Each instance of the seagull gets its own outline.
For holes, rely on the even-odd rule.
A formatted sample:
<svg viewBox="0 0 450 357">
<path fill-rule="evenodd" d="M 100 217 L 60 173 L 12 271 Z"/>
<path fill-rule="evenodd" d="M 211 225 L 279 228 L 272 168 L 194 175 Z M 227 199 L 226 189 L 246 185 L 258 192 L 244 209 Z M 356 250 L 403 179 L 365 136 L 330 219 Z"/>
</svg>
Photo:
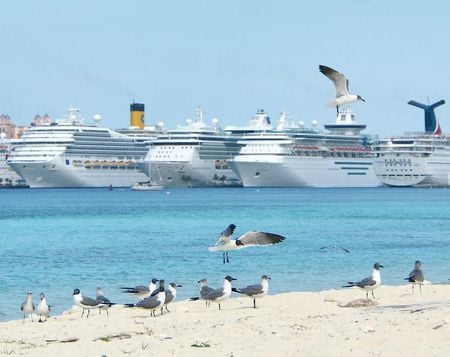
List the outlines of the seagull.
<svg viewBox="0 0 450 357">
<path fill-rule="evenodd" d="M 424 276 L 422 270 L 422 265 L 420 261 L 416 261 L 414 269 L 410 272 L 408 278 L 403 279 L 406 280 L 410 282 L 412 287 L 412 293 L 414 293 L 414 286 L 418 284 L 420 288 L 420 293 L 421 291 L 421 287 L 424 283 Z"/>
<path fill-rule="evenodd" d="M 337 245 L 332 244 L 332 245 L 325 246 L 320 248 L 321 250 L 328 249 L 339 249 L 347 253 L 349 253 L 351 252 L 347 249 Z"/>
<path fill-rule="evenodd" d="M 150 296 L 156 289 L 156 284 L 159 280 L 155 278 L 153 278 L 148 286 L 141 285 L 133 287 L 122 287 L 119 289 L 125 290 L 124 293 L 128 293 L 133 294 L 136 296 L 140 298 L 145 298 Z"/>
<path fill-rule="evenodd" d="M 86 309 L 88 310 L 87 317 L 88 319 L 90 312 L 90 310 L 93 309 L 98 308 L 98 309 L 102 308 L 106 308 L 106 306 L 111 306 L 111 304 L 98 300 L 88 297 L 83 296 L 80 291 L 80 289 L 76 288 L 73 293 L 73 297 L 75 305 L 79 306 L 83 309 L 81 317 L 83 317 L 84 313 Z"/>
<path fill-rule="evenodd" d="M 230 224 L 221 234 L 215 245 L 215 246 L 208 248 L 209 251 L 223 251 L 223 263 L 229 263 L 228 252 L 232 250 L 235 250 L 253 246 L 270 245 L 282 242 L 286 238 L 282 236 L 277 234 L 253 231 L 248 232 L 236 239 L 230 239 L 236 227 L 234 224 Z"/>
<path fill-rule="evenodd" d="M 253 299 L 253 303 L 255 309 L 256 307 L 256 298 L 261 298 L 267 295 L 269 287 L 269 281 L 271 278 L 266 275 L 263 275 L 261 279 L 261 284 L 250 285 L 244 288 L 232 288 L 232 291 L 238 293 L 243 294 Z"/>
<path fill-rule="evenodd" d="M 24 315 L 24 320 L 26 316 L 27 315 L 31 316 L 32 321 L 34 321 L 33 318 L 33 313 L 35 309 L 35 304 L 34 306 L 32 292 L 28 292 L 27 295 L 26 299 L 21 305 L 21 311 L 22 311 Z"/>
<path fill-rule="evenodd" d="M 319 65 L 320 72 L 330 79 L 334 83 L 336 95 L 336 99 L 327 104 L 330 106 L 336 106 L 337 113 L 339 110 L 339 106 L 346 105 L 360 100 L 366 102 L 361 96 L 357 95 L 353 95 L 349 93 L 349 82 L 343 74 L 327 66 Z"/>
<path fill-rule="evenodd" d="M 201 299 L 201 300 L 205 300 L 205 298 L 210 292 L 214 290 L 214 289 L 208 286 L 208 282 L 207 279 L 202 279 L 198 281 L 198 282 L 200 286 L 200 295 L 201 296 L 197 297 L 190 298 L 191 301 L 195 301 Z M 208 308 L 210 304 L 210 302 L 208 301 L 206 301 L 206 307 Z"/>
<path fill-rule="evenodd" d="M 51 306 L 47 304 L 47 302 L 46 297 L 44 293 L 40 293 L 40 301 L 37 307 L 37 312 L 39 315 L 39 322 L 45 322 L 42 320 L 42 316 L 46 317 L 45 318 L 45 321 L 47 321 L 47 319 L 51 310 Z"/>
<path fill-rule="evenodd" d="M 97 287 L 96 290 L 96 300 L 103 302 L 105 305 L 104 307 L 100 308 L 99 309 L 99 315 L 102 309 L 106 310 L 108 316 L 109 314 L 108 310 L 110 306 L 117 304 L 112 302 L 106 297 L 105 298 L 103 291 L 101 287 Z"/>
<path fill-rule="evenodd" d="M 366 290 L 366 299 L 368 299 L 368 295 L 369 291 L 372 291 L 372 295 L 374 299 L 375 297 L 373 291 L 374 290 L 380 286 L 381 282 L 380 268 L 383 268 L 383 265 L 380 265 L 378 262 L 374 264 L 374 268 L 371 276 L 364 279 L 358 282 L 348 282 L 349 285 L 342 286 L 345 287 L 350 287 L 357 286 L 365 290 Z"/>
<path fill-rule="evenodd" d="M 167 307 L 167 305 L 174 301 L 176 297 L 177 291 L 176 293 L 177 287 L 182 287 L 182 285 L 179 285 L 175 283 L 170 283 L 167 290 L 165 290 L 165 299 L 164 306 L 168 313 L 169 312 L 170 312 Z"/>
<path fill-rule="evenodd" d="M 151 316 L 155 316 L 155 310 L 161 307 L 161 316 L 163 313 L 163 306 L 165 302 L 166 295 L 164 285 L 164 280 L 160 280 L 159 288 L 157 289 L 155 294 L 144 299 L 134 304 L 125 304 L 126 307 L 138 307 L 151 310 Z"/>
<path fill-rule="evenodd" d="M 221 302 L 229 298 L 231 294 L 232 290 L 231 283 L 234 280 L 238 280 L 228 275 L 224 278 L 224 282 L 223 287 L 216 289 L 212 290 L 207 294 L 205 295 L 204 299 L 209 302 L 213 302 L 218 303 L 219 310 L 221 310 Z"/>
</svg>

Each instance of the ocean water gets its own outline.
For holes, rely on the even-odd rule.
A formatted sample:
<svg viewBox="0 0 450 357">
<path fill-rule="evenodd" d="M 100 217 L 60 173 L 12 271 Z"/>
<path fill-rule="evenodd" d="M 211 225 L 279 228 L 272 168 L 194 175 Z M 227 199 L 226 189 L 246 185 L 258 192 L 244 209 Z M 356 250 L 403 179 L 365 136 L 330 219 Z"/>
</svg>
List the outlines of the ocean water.
<svg viewBox="0 0 450 357">
<path fill-rule="evenodd" d="M 80 288 L 83 294 L 93 297 L 97 286 L 102 286 L 107 297 L 120 303 L 133 302 L 137 299 L 120 292 L 120 286 L 147 284 L 153 276 L 182 284 L 177 299 L 184 299 L 197 295 L 197 280 L 207 277 L 212 287 L 219 287 L 227 274 L 237 278 L 236 287 L 259 282 L 261 274 L 271 275 L 270 293 L 293 291 L 314 291 L 337 288 L 349 281 L 370 275 L 374 261 L 383 263 L 382 278 L 383 284 L 401 285 L 417 259 L 422 261 L 426 279 L 435 282 L 447 281 L 450 275 L 450 189 L 379 188 L 373 189 L 263 189 L 229 188 L 224 189 L 176 189 L 148 192 L 137 192 L 126 189 L 109 191 L 105 189 L 31 189 L 0 190 L 0 320 L 22 319 L 19 307 L 28 291 L 33 291 L 37 305 L 39 292 L 45 292 L 56 314 L 71 308 L 73 288 Z M 230 223 L 237 224 L 236 235 L 253 229 L 276 233 L 288 237 L 282 244 L 269 247 L 256 247 L 230 253 L 230 264 L 222 264 L 222 254 L 209 252 L 206 247 L 213 245 L 223 229 Z M 350 253 L 337 249 L 319 249 L 334 244 L 345 247 Z"/>
</svg>

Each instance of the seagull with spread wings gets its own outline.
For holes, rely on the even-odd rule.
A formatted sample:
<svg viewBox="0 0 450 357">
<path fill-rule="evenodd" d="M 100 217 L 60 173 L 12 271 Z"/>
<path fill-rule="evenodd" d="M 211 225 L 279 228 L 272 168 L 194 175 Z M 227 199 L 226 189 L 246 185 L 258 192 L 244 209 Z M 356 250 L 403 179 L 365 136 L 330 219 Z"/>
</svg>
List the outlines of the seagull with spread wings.
<svg viewBox="0 0 450 357">
<path fill-rule="evenodd" d="M 328 103 L 329 106 L 336 106 L 337 113 L 339 111 L 339 107 L 345 105 L 358 101 L 359 100 L 366 102 L 361 96 L 357 95 L 353 95 L 349 93 L 349 82 L 343 74 L 327 66 L 323 65 L 319 65 L 319 71 L 323 74 L 333 82 L 335 87 L 336 99 Z"/>
<path fill-rule="evenodd" d="M 279 243 L 286 239 L 284 237 L 277 234 L 255 231 L 250 231 L 244 234 L 236 239 L 232 239 L 231 237 L 236 227 L 234 224 L 230 224 L 221 234 L 215 245 L 215 246 L 207 248 L 210 251 L 223 251 L 223 263 L 229 263 L 228 252 L 234 250 L 240 249 L 253 246 L 258 246 L 271 245 Z"/>
</svg>

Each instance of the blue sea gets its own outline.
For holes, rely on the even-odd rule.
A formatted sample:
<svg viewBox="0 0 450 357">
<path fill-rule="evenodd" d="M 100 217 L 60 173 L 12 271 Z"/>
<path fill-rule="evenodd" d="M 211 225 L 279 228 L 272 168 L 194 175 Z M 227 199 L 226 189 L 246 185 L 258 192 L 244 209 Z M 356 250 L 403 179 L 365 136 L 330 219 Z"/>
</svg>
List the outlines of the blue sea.
<svg viewBox="0 0 450 357">
<path fill-rule="evenodd" d="M 404 284 L 403 279 L 413 267 L 415 260 L 422 260 L 427 281 L 442 282 L 450 279 L 450 189 L 380 188 L 366 189 L 269 189 L 228 188 L 224 189 L 178 189 L 138 192 L 127 189 L 24 189 L 0 190 L 0 314 L 0 320 L 22 319 L 19 308 L 28 291 L 33 291 L 37 305 L 39 292 L 45 292 L 56 315 L 72 307 L 72 290 L 79 287 L 83 294 L 93 297 L 97 286 L 102 286 L 107 297 L 120 303 L 135 302 L 134 298 L 121 292 L 119 287 L 146 284 L 154 277 L 184 285 L 178 291 L 178 300 L 197 295 L 197 280 L 207 277 L 212 287 L 221 286 L 224 276 L 229 274 L 238 279 L 234 285 L 243 286 L 259 282 L 261 274 L 272 276 L 270 292 L 309 291 L 338 288 L 347 282 L 370 275 L 374 261 L 383 264 L 382 279 L 384 284 Z M 283 243 L 268 247 L 254 247 L 230 253 L 230 264 L 222 264 L 222 254 L 207 251 L 229 223 L 237 224 L 236 235 L 252 230 L 278 233 L 287 238 Z M 319 249 L 329 245 L 338 245 L 348 249 L 350 253 L 335 248 Z"/>
</svg>

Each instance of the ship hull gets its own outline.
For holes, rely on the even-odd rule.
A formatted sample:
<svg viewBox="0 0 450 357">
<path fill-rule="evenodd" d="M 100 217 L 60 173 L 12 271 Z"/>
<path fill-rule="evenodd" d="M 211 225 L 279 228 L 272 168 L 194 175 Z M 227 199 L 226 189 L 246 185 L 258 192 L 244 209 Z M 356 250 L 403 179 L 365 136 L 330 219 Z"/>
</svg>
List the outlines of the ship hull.
<svg viewBox="0 0 450 357">
<path fill-rule="evenodd" d="M 409 155 L 404 153 L 400 156 L 395 153 L 391 154 L 386 153 L 382 158 L 375 159 L 374 164 L 375 173 L 385 185 L 398 187 L 419 186 L 444 187 L 450 186 L 450 157 L 419 157 L 414 154 Z"/>
<path fill-rule="evenodd" d="M 334 159 L 318 157 L 281 156 L 271 155 L 262 155 L 257 158 L 253 155 L 239 155 L 232 161 L 232 167 L 242 181 L 245 187 L 363 187 L 376 187 L 381 185 L 381 183 L 374 173 L 371 159 L 360 159 L 356 160 L 348 159 Z"/>
<path fill-rule="evenodd" d="M 61 188 L 96 187 L 130 187 L 136 182 L 148 180 L 148 176 L 137 168 L 113 169 L 99 166 L 95 168 L 91 166 L 88 170 L 84 165 L 78 166 L 73 165 L 73 160 L 64 158 L 58 157 L 48 161 L 30 162 L 8 162 L 12 169 L 18 173 L 26 182 L 32 188 Z"/>
</svg>

